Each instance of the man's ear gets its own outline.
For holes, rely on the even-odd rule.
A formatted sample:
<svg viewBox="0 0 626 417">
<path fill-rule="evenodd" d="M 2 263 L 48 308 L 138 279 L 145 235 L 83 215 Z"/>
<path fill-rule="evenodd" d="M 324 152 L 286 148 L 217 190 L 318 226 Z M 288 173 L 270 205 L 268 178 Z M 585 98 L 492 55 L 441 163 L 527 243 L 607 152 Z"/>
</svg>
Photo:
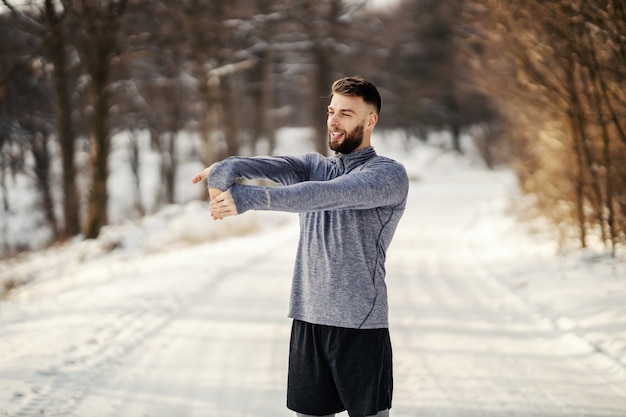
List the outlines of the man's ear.
<svg viewBox="0 0 626 417">
<path fill-rule="evenodd" d="M 375 113 L 373 112 L 369 114 L 368 118 L 368 122 L 367 126 L 371 128 L 373 128 L 376 124 L 378 120 L 378 115 Z"/>
</svg>

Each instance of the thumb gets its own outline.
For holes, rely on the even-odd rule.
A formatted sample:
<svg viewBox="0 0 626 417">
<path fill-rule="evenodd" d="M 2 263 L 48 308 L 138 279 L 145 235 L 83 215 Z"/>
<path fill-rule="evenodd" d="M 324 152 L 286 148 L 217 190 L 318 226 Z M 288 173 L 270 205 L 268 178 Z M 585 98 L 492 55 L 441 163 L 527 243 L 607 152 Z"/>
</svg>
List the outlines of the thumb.
<svg viewBox="0 0 626 417">
<path fill-rule="evenodd" d="M 192 183 L 195 184 L 207 178 L 209 173 L 211 170 L 213 166 L 211 166 L 206 168 L 198 174 L 192 178 Z"/>
</svg>

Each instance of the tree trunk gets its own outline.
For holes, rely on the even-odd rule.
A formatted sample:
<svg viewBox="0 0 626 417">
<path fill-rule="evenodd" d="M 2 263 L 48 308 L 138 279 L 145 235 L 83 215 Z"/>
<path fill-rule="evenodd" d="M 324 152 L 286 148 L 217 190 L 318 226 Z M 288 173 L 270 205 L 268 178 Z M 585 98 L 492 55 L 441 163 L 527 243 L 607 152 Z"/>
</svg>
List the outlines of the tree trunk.
<svg viewBox="0 0 626 417">
<path fill-rule="evenodd" d="M 170 131 L 165 137 L 164 151 L 162 154 L 161 167 L 162 177 L 164 181 L 164 202 L 167 204 L 173 204 L 175 201 L 175 176 L 177 167 L 176 160 L 176 132 Z"/>
<path fill-rule="evenodd" d="M 579 242 L 581 247 L 584 248 L 587 246 L 586 241 L 586 225 L 584 209 L 584 166 L 581 148 L 582 148 L 580 136 L 578 129 L 576 127 L 575 117 L 571 108 L 568 112 L 568 116 L 572 138 L 572 146 L 576 161 L 575 172 L 573 178 L 575 194 L 576 220 L 578 225 L 579 233 Z"/>
<path fill-rule="evenodd" d="M 311 113 L 314 117 L 312 122 L 315 130 L 314 146 L 316 151 L 324 155 L 328 153 L 328 134 L 326 120 L 328 103 L 325 97 L 331 89 L 331 85 L 333 81 L 331 76 L 332 72 L 331 61 L 322 45 L 314 45 L 312 51 L 315 69 L 314 80 L 311 102 Z"/>
<path fill-rule="evenodd" d="M 585 192 L 585 196 L 595 211 L 595 220 L 600 228 L 602 240 L 606 242 L 605 219 L 605 203 L 601 187 L 601 183 L 598 172 L 597 167 L 600 163 L 594 157 L 592 140 L 587 132 L 588 127 L 587 118 L 584 112 L 582 100 L 579 96 L 579 92 L 586 94 L 589 90 L 584 73 L 584 69 L 579 65 L 572 62 L 571 66 L 573 70 L 578 69 L 579 73 L 579 78 L 582 85 L 578 89 L 576 84 L 571 84 L 570 97 L 572 106 L 574 121 L 574 126 L 578 132 L 581 155 L 586 166 L 583 168 L 590 179 L 589 184 L 590 192 Z"/>
<path fill-rule="evenodd" d="M 51 192 L 52 188 L 50 182 L 50 155 L 48 147 L 48 137 L 43 133 L 37 133 L 32 144 L 32 152 L 35 163 L 35 173 L 37 181 L 37 185 L 41 198 L 41 202 L 46 221 L 52 232 L 53 236 L 53 241 L 56 241 L 58 234 L 58 225 L 54 210 L 54 204 Z"/>
<path fill-rule="evenodd" d="M 452 136 L 452 147 L 454 151 L 460 154 L 463 154 L 461 143 L 461 124 L 459 118 L 459 105 L 457 97 L 454 91 L 454 87 L 451 87 L 452 91 L 447 94 L 444 100 L 448 115 L 448 119 L 450 123 L 450 129 Z"/>
<path fill-rule="evenodd" d="M 226 154 L 221 156 L 225 157 L 237 155 L 239 151 L 239 125 L 237 103 L 236 83 L 235 76 L 226 76 L 221 81 L 221 94 L 223 106 L 224 129 L 225 133 Z"/>
<path fill-rule="evenodd" d="M 48 46 L 49 55 L 54 67 L 54 84 L 56 95 L 56 107 L 55 111 L 57 123 L 57 135 L 60 148 L 63 168 L 62 173 L 63 207 L 64 224 L 60 236 L 63 240 L 76 235 L 80 233 L 79 206 L 78 188 L 76 184 L 75 147 L 75 136 L 71 118 L 72 110 L 69 89 L 67 83 L 69 76 L 67 72 L 68 67 L 65 52 L 66 46 L 63 22 L 63 16 L 59 16 L 55 10 L 52 0 L 45 0 L 46 17 L 49 23 L 51 37 Z"/>
<path fill-rule="evenodd" d="M 110 143 L 108 122 L 109 116 L 109 84 L 112 67 L 112 62 L 118 42 L 117 38 L 121 19 L 126 8 L 127 0 L 112 1 L 103 3 L 82 0 L 78 11 L 80 20 L 78 23 L 82 30 L 80 34 L 82 41 L 78 43 L 79 54 L 90 78 L 91 104 L 93 108 L 93 114 L 91 122 L 91 162 L 92 188 L 88 199 L 87 212 L 84 227 L 84 238 L 96 238 L 99 234 L 101 228 L 108 224 L 108 197 L 107 184 L 109 171 L 108 166 L 108 160 L 110 149 Z"/>
<path fill-rule="evenodd" d="M 130 168 L 133 175 L 133 180 L 135 194 L 134 205 L 138 215 L 141 216 L 145 215 L 145 209 L 142 201 L 141 190 L 141 171 L 140 167 L 141 163 L 141 153 L 139 141 L 139 136 L 136 129 L 131 129 L 129 133 L 129 156 Z"/>
<path fill-rule="evenodd" d="M 95 83 L 94 88 L 94 105 L 93 130 L 91 142 L 91 153 L 92 187 L 89 198 L 87 216 L 85 226 L 84 234 L 86 238 L 96 238 L 99 234 L 100 228 L 108 224 L 108 200 L 107 183 L 109 171 L 108 168 L 108 158 L 110 147 L 107 123 L 108 117 L 108 102 L 105 87 L 102 83 Z"/>
<path fill-rule="evenodd" d="M 614 169 L 611 154 L 611 141 L 607 122 L 610 118 L 605 119 L 605 112 L 603 102 L 610 101 L 610 98 L 606 96 L 606 90 L 603 88 L 604 82 L 597 57 L 588 33 L 587 34 L 587 51 L 589 55 L 590 61 L 588 66 L 591 83 L 590 93 L 593 98 L 593 104 L 595 108 L 596 122 L 601 128 L 602 142 L 602 157 L 605 170 L 604 183 L 605 204 L 602 210 L 607 212 L 606 225 L 609 230 L 612 257 L 616 255 L 616 247 L 619 233 L 616 227 L 615 199 L 613 181 Z M 604 223 L 600 226 L 604 229 Z"/>
<path fill-rule="evenodd" d="M 261 58 L 260 78 L 259 83 L 260 86 L 258 91 L 255 95 L 255 115 L 254 136 L 252 139 L 252 150 L 256 150 L 257 141 L 263 137 L 268 142 L 268 154 L 272 153 L 276 145 L 274 125 L 271 111 L 273 107 L 273 93 L 274 89 L 273 76 L 273 70 L 274 52 L 272 47 L 269 45 L 263 52 Z"/>
</svg>

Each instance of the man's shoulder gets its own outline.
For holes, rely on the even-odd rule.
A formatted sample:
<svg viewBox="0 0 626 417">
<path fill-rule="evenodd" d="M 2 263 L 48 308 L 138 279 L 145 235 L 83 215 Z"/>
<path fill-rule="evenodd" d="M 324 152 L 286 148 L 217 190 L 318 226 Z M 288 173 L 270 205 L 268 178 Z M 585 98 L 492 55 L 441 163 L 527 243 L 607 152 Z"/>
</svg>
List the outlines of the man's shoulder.
<svg viewBox="0 0 626 417">
<path fill-rule="evenodd" d="M 395 164 L 402 165 L 401 163 L 394 159 L 390 157 L 384 155 L 376 154 L 372 159 L 376 161 L 382 162 Z"/>
<path fill-rule="evenodd" d="M 405 172 L 404 165 L 392 158 L 382 155 L 377 154 L 372 158 L 365 163 L 365 165 L 369 165 L 372 167 L 385 167 L 385 169 L 392 169 L 400 171 Z"/>
</svg>

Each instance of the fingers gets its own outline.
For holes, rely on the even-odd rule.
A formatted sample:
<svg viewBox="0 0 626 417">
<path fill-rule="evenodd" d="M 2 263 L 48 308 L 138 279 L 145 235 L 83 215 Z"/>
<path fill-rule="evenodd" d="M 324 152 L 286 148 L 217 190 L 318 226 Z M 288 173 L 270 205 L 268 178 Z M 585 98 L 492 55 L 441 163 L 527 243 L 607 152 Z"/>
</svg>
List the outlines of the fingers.
<svg viewBox="0 0 626 417">
<path fill-rule="evenodd" d="M 233 216 L 237 214 L 237 210 L 233 202 L 225 201 L 219 202 L 215 201 L 217 202 L 212 202 L 210 206 L 210 210 L 212 217 L 217 219 L 221 219 L 225 217 Z"/>
<path fill-rule="evenodd" d="M 192 179 L 192 183 L 195 184 L 207 178 L 208 178 L 208 176 L 215 164 L 212 164 L 212 165 L 206 168 L 194 177 Z M 222 190 L 213 187 L 209 187 L 208 189 L 209 195 L 210 200 L 214 199 L 216 196 L 222 193 Z"/>
<path fill-rule="evenodd" d="M 194 177 L 192 179 L 192 183 L 195 184 L 207 178 L 210 171 L 210 168 L 206 168 Z"/>
<path fill-rule="evenodd" d="M 228 208 L 225 207 L 221 208 L 211 209 L 211 217 L 215 220 L 223 220 L 224 218 L 237 215 L 236 209 Z"/>
<path fill-rule="evenodd" d="M 216 196 L 211 198 L 210 209 L 211 215 L 214 220 L 221 220 L 226 217 L 233 216 L 238 214 L 236 206 L 234 200 L 230 191 L 225 191 Z"/>
<path fill-rule="evenodd" d="M 192 183 L 195 184 L 207 178 L 210 172 L 211 171 L 215 164 L 212 164 L 212 165 L 206 168 L 194 177 L 192 179 Z"/>
<path fill-rule="evenodd" d="M 218 188 L 210 187 L 208 189 L 210 200 L 210 211 L 211 215 L 214 220 L 221 220 L 226 217 L 233 216 L 238 214 L 237 209 L 231 194 L 228 190 L 224 192 Z M 207 178 L 215 165 L 213 164 L 206 168 L 194 177 L 192 179 L 192 183 L 195 184 Z"/>
</svg>

